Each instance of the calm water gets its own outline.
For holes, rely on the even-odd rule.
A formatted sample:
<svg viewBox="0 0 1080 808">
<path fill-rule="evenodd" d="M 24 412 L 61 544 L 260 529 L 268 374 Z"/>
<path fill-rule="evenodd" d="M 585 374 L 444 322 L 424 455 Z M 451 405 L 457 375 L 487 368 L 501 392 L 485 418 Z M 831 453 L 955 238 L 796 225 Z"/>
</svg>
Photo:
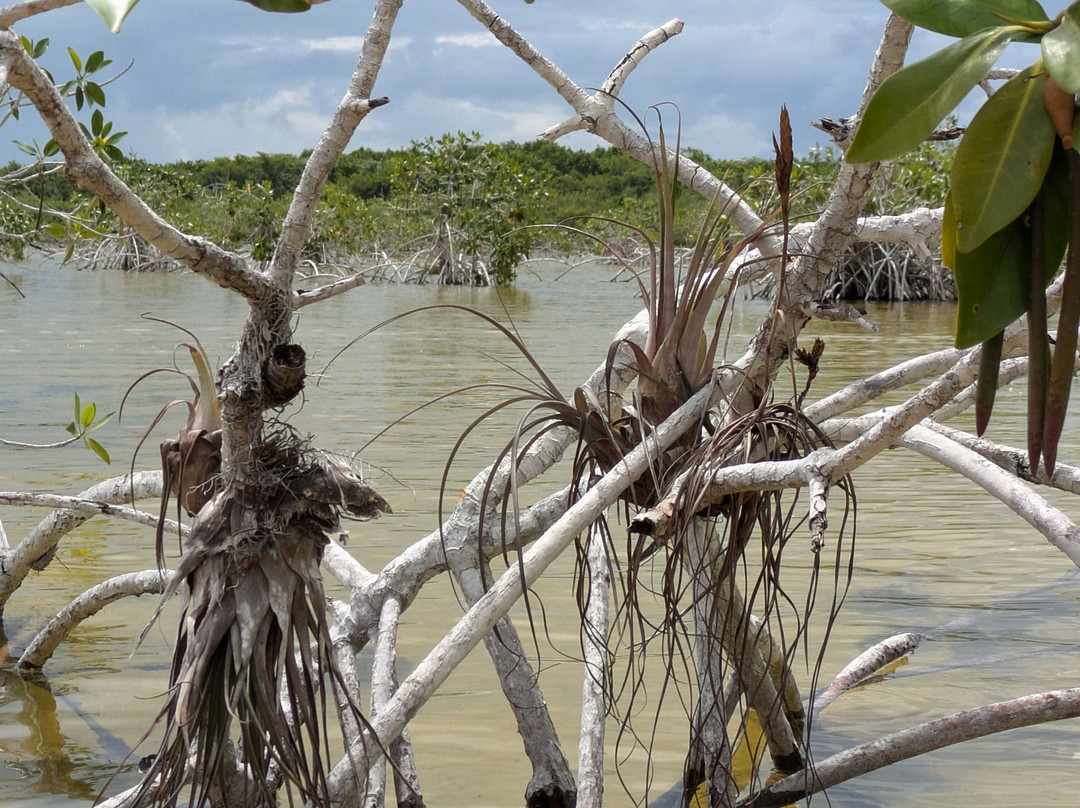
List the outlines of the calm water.
<svg viewBox="0 0 1080 808">
<path fill-rule="evenodd" d="M 1007 510 L 917 455 L 894 450 L 857 475 L 859 507 L 855 578 L 823 665 L 825 679 L 876 640 L 900 631 L 947 628 L 926 643 L 895 678 L 843 696 L 822 715 L 815 750 L 817 758 L 884 732 L 983 703 L 1076 684 L 1080 674 L 1078 587 L 1066 559 Z M 193 276 L 78 272 L 45 264 L 3 268 L 28 297 L 0 286 L 0 437 L 46 443 L 64 438 L 74 392 L 107 411 L 117 409 L 126 387 L 145 371 L 170 365 L 180 333 L 139 318 L 146 310 L 196 331 L 213 359 L 228 357 L 247 307 L 223 291 Z M 83 625 L 46 667 L 46 684 L 24 682 L 0 666 L 0 806 L 86 806 L 149 724 L 165 685 L 170 629 L 162 628 L 130 659 L 134 640 L 154 607 L 152 598 L 117 603 Z M 478 381 L 515 381 L 491 356 L 525 368 L 493 328 L 459 313 L 436 311 L 407 318 L 357 344 L 332 365 L 319 386 L 311 384 L 291 421 L 325 448 L 356 451 L 387 424 L 429 398 Z M 610 335 L 639 308 L 632 286 L 608 283 L 607 270 L 582 268 L 556 282 L 554 273 L 524 276 L 513 291 L 456 290 L 433 287 L 367 287 L 300 313 L 297 335 L 317 370 L 349 340 L 385 317 L 431 303 L 465 303 L 514 322 L 537 357 L 566 393 L 603 360 Z M 1076 805 L 1080 725 L 1060 723 L 990 738 L 923 757 L 830 792 L 835 806 Z M 428 804 L 439 806 L 505 806 L 519 804 L 530 773 L 489 663 L 482 651 L 471 656 L 411 726 Z M 416 415 L 364 450 L 364 459 L 395 515 L 355 528 L 348 549 L 374 570 L 435 527 L 438 481 L 454 438 L 495 394 L 480 392 L 453 398 Z M 66 538 L 52 567 L 31 577 L 8 606 L 4 628 L 14 656 L 69 599 L 108 575 L 152 566 L 152 531 L 98 518 Z M 162 404 L 188 394 L 180 378 L 161 374 L 139 385 L 125 409 L 124 421 L 98 433 L 115 458 L 111 469 L 78 446 L 50 452 L 0 449 L 0 489 L 73 493 L 127 468 L 140 435 Z M 918 352 L 948 345 L 952 314 L 947 306 L 910 305 L 872 309 L 882 335 L 833 326 L 814 328 L 827 342 L 820 393 Z M 543 685 L 568 755 L 575 757 L 581 668 L 570 658 L 578 647 L 569 560 L 538 587 L 551 626 L 542 641 Z M 439 639 L 459 613 L 448 583 L 431 584 L 402 622 L 403 671 Z M 687 733 L 670 703 L 657 724 L 652 796 L 679 779 Z M 505 425 L 480 431 L 462 452 L 451 478 L 452 491 L 464 484 L 506 437 Z M 1022 388 L 1006 391 L 991 428 L 994 438 L 1022 446 Z M 10 539 L 17 542 L 44 512 L 2 507 L 0 517 Z M 764 311 L 760 303 L 744 303 L 733 324 L 732 351 L 737 351 Z M 646 767 L 640 754 L 623 763 L 621 773 L 641 797 Z M 607 805 L 632 805 L 611 769 Z M 1076 417 L 1067 426 L 1063 458 L 1077 456 Z M 138 459 L 138 467 L 153 467 L 161 432 Z M 1076 516 L 1075 503 L 1055 498 Z"/>
</svg>

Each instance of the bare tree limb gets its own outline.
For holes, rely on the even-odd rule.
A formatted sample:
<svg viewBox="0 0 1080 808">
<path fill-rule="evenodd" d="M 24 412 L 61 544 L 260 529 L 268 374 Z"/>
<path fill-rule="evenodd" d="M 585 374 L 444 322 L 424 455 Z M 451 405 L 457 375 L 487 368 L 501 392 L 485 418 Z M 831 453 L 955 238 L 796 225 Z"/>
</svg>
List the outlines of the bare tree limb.
<svg viewBox="0 0 1080 808">
<path fill-rule="evenodd" d="M 32 569 L 48 563 L 62 537 L 100 511 L 99 503 L 114 504 L 131 500 L 133 491 L 136 499 L 159 495 L 161 490 L 161 472 L 140 472 L 131 477 L 126 475 L 102 482 L 82 492 L 75 500 L 88 502 L 78 509 L 62 508 L 53 512 L 11 550 L 0 554 L 0 616 L 9 599 Z"/>
<path fill-rule="evenodd" d="M 9 28 L 13 24 L 21 20 L 56 9 L 76 4 L 82 0 L 27 0 L 5 8 L 0 9 L 0 28 Z"/>
<path fill-rule="evenodd" d="M 578 753 L 578 785 L 577 808 L 602 808 L 604 788 L 604 750 L 610 665 L 608 643 L 611 573 L 603 536 L 591 530 L 587 547 L 587 565 L 589 584 L 582 629 L 584 648 L 582 699 Z"/>
<path fill-rule="evenodd" d="M 345 96 L 338 105 L 332 119 L 308 159 L 282 225 L 280 236 L 268 270 L 269 278 L 286 288 L 290 288 L 300 252 L 309 237 L 318 202 L 330 173 L 358 126 L 371 110 L 388 103 L 389 99 L 370 97 L 389 44 L 392 29 L 403 0 L 378 0 L 362 48 L 358 63 Z"/>
<path fill-rule="evenodd" d="M 96 614 L 106 606 L 124 597 L 148 594 L 161 594 L 172 574 L 170 571 L 147 570 L 142 572 L 128 573 L 113 577 L 95 586 L 83 593 L 57 614 L 34 638 L 24 651 L 18 662 L 18 668 L 25 670 L 42 668 L 62 641 L 84 620 Z"/>
<path fill-rule="evenodd" d="M 907 632 L 886 638 L 860 654 L 840 671 L 826 689 L 814 698 L 810 710 L 811 715 L 817 715 L 841 695 L 856 686 L 883 667 L 914 651 L 926 637 L 922 634 Z"/>
<path fill-rule="evenodd" d="M 250 300 L 262 300 L 273 292 L 266 277 L 250 267 L 242 256 L 225 250 L 202 238 L 186 234 L 164 220 L 124 183 L 93 150 L 50 78 L 26 52 L 17 36 L 9 30 L 0 30 L 0 58 L 8 67 L 8 83 L 24 93 L 34 105 L 66 158 L 66 174 L 69 179 L 97 196 L 137 233 L 163 253 L 226 288 L 232 289 Z"/>
<path fill-rule="evenodd" d="M 1080 687 L 1026 696 L 957 713 L 888 735 L 829 757 L 803 772 L 787 777 L 739 803 L 739 808 L 767 808 L 788 805 L 804 797 L 888 765 L 938 749 L 991 734 L 1047 722 L 1080 717 Z"/>
<path fill-rule="evenodd" d="M 613 112 L 610 96 L 601 93 L 591 94 L 584 90 L 519 34 L 482 0 L 458 0 L 461 4 L 503 44 L 518 56 L 544 80 L 571 106 L 586 129 L 649 166 L 654 166 L 654 145 L 646 137 L 627 125 Z M 680 154 L 676 168 L 678 180 L 710 200 L 716 198 L 718 207 L 746 235 L 761 232 L 763 221 L 739 195 L 701 166 Z M 756 240 L 762 253 L 771 257 L 780 254 L 780 240 L 773 235 L 763 235 Z M 673 21 L 644 37 L 642 41 L 661 43 L 674 34 L 678 21 Z M 635 54 L 645 55 L 651 48 L 642 48 L 639 42 L 619 64 L 623 64 Z M 618 76 L 619 66 L 610 74 Z M 547 132 L 542 137 L 553 139 Z M 557 136 L 557 128 L 550 133 Z"/>
<path fill-rule="evenodd" d="M 1065 514 L 1016 477 L 982 456 L 923 426 L 916 426 L 898 439 L 899 445 L 912 449 L 936 461 L 967 478 L 986 490 L 1043 535 L 1048 541 L 1064 553 L 1075 565 L 1080 566 L 1080 528 Z"/>
<path fill-rule="evenodd" d="M 509 569 L 431 651 L 402 683 L 383 713 L 372 722 L 374 730 L 383 742 L 396 737 L 407 722 L 438 689 L 450 674 L 520 597 L 523 588 L 530 586 L 582 531 L 586 530 L 599 514 L 616 501 L 635 479 L 647 469 L 651 458 L 671 445 L 688 429 L 696 428 L 713 392 L 712 388 L 706 388 L 692 397 L 658 428 L 651 437 L 628 454 L 624 460 L 587 492 L 523 554 L 522 571 Z M 335 766 L 328 779 L 332 798 L 347 800 L 355 782 L 348 757 Z M 361 760 L 370 754 L 376 754 L 374 744 L 365 744 L 365 749 L 353 749 L 354 757 Z"/>
</svg>

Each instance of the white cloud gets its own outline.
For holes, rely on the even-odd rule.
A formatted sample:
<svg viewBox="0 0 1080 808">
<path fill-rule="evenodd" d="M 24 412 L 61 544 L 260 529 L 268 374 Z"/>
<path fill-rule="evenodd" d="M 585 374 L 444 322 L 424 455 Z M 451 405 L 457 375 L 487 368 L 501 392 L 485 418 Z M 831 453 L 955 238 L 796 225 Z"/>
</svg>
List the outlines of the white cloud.
<svg viewBox="0 0 1080 808">
<path fill-rule="evenodd" d="M 771 133 L 766 131 L 753 120 L 723 113 L 702 114 L 684 121 L 683 144 L 699 148 L 712 155 L 722 155 L 761 156 L 771 151 Z"/>
<path fill-rule="evenodd" d="M 435 41 L 438 44 L 448 44 L 471 48 L 480 48 L 494 46 L 499 46 L 500 43 L 490 33 L 474 33 L 454 35 L 444 35 L 436 36 Z"/>
<path fill-rule="evenodd" d="M 302 46 L 310 51 L 351 52 L 359 53 L 365 40 L 360 36 L 335 36 L 318 39 L 306 39 L 301 42 Z"/>
<path fill-rule="evenodd" d="M 154 143 L 152 153 L 144 155 L 151 159 L 197 159 L 223 155 L 284 152 L 295 153 L 314 144 L 329 120 L 329 111 L 320 110 L 312 96 L 310 87 L 280 89 L 268 98 L 226 103 L 187 112 L 177 112 L 158 107 L 145 122 L 138 122 L 133 131 L 145 135 L 151 135 Z"/>
</svg>

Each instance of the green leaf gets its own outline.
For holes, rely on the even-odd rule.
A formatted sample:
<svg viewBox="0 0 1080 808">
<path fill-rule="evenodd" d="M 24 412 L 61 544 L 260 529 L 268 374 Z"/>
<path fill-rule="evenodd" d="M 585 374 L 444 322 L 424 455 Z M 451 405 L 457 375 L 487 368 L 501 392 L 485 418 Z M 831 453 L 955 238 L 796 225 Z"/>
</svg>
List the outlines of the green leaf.
<svg viewBox="0 0 1080 808">
<path fill-rule="evenodd" d="M 63 265 L 70 261 L 73 256 L 74 250 L 74 242 L 68 244 L 62 259 L 61 265 Z"/>
<path fill-rule="evenodd" d="M 104 92 L 100 85 L 94 82 L 87 81 L 84 86 L 86 94 L 92 104 L 97 104 L 100 106 L 105 106 L 105 97 Z"/>
<path fill-rule="evenodd" d="M 68 47 L 68 52 L 77 72 L 81 73 L 83 68 L 82 61 L 76 51 L 72 48 Z"/>
<path fill-rule="evenodd" d="M 74 91 L 74 95 L 77 109 L 80 110 L 82 109 L 84 102 L 84 92 L 82 86 L 76 86 Z"/>
<path fill-rule="evenodd" d="M 84 0 L 88 5 L 102 18 L 112 33 L 119 33 L 124 20 L 139 0 Z"/>
<path fill-rule="evenodd" d="M 900 70 L 885 81 L 870 100 L 845 159 L 850 163 L 871 162 L 893 158 L 918 146 L 983 77 L 1000 55 L 1018 28 L 1002 27 L 983 31 L 956 42 L 925 59 Z"/>
<path fill-rule="evenodd" d="M 95 72 L 103 67 L 106 62 L 103 51 L 99 50 L 98 51 L 94 51 L 86 61 L 85 70 L 87 74 Z"/>
<path fill-rule="evenodd" d="M 1030 289 L 1029 283 L 1031 243 L 1030 225 L 1025 214 L 1019 217 L 970 252 L 951 252 L 952 263 L 948 263 L 946 255 L 948 240 L 946 234 L 950 216 L 950 197 L 943 220 L 943 262 L 953 270 L 958 297 L 955 343 L 957 348 L 965 348 L 989 339 L 1027 311 Z M 1063 148 L 1057 146 L 1043 185 L 1044 213 L 1044 242 L 1047 283 L 1057 273 L 1067 245 L 1070 194 L 1067 162 Z"/>
<path fill-rule="evenodd" d="M 55 155 L 59 152 L 59 148 L 58 144 L 54 139 L 50 139 L 45 145 L 42 152 L 45 157 L 51 157 Z"/>
<path fill-rule="evenodd" d="M 63 224 L 54 221 L 45 226 L 45 232 L 50 236 L 54 238 L 63 238 L 66 234 L 66 229 Z"/>
<path fill-rule="evenodd" d="M 33 48 L 32 56 L 36 59 L 41 57 L 46 51 L 50 43 L 50 39 L 46 37 L 38 41 Z"/>
<path fill-rule="evenodd" d="M 66 431 L 70 433 L 70 434 L 74 436 L 78 434 L 78 431 L 74 422 L 70 422 L 66 427 Z"/>
<path fill-rule="evenodd" d="M 19 150 L 31 156 L 36 157 L 38 156 L 36 147 L 34 146 L 17 141 L 13 141 Z"/>
<path fill-rule="evenodd" d="M 278 13 L 290 13 L 308 11 L 312 4 L 306 0 L 245 0 L 252 5 L 264 11 Z"/>
<path fill-rule="evenodd" d="M 1033 66 L 1015 76 L 988 99 L 972 120 L 957 150 L 951 173 L 951 192 L 957 224 L 957 250 L 969 252 L 1021 214 L 1033 200 L 1041 185 L 1051 158 L 1055 136 L 1053 125 L 1043 103 L 1042 89 L 1047 77 Z"/>
<path fill-rule="evenodd" d="M 74 420 L 77 424 L 80 421 L 82 408 L 81 402 L 78 393 L 74 393 Z"/>
<path fill-rule="evenodd" d="M 1075 2 L 1066 9 L 1062 16 L 1060 24 L 1041 38 L 1042 57 L 1046 67 L 1055 81 L 1065 92 L 1074 94 L 1080 90 L 1080 2 Z"/>
<path fill-rule="evenodd" d="M 99 442 L 92 438 L 85 438 L 84 440 L 87 447 L 89 448 L 100 458 L 107 464 L 111 463 L 110 457 L 107 451 Z"/>
<path fill-rule="evenodd" d="M 96 404 L 92 402 L 82 409 L 80 421 L 83 432 L 92 423 L 96 414 Z"/>
<path fill-rule="evenodd" d="M 932 31 L 954 37 L 964 37 L 983 29 L 1004 25 L 1006 20 L 1044 22 L 1049 19 L 1040 4 L 1034 0 L 881 0 L 890 10 L 917 26 Z"/>
<path fill-rule="evenodd" d="M 115 414 L 115 411 L 107 414 L 91 425 L 85 430 L 85 434 L 89 434 L 100 429 L 110 421 Z"/>
</svg>

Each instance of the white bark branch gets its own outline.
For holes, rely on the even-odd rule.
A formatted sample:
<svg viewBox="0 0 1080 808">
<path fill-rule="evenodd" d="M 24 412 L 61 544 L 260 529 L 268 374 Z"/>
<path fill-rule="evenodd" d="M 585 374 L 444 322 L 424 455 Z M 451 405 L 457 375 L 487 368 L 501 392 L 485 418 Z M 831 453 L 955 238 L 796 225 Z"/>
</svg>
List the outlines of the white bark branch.
<svg viewBox="0 0 1080 808">
<path fill-rule="evenodd" d="M 577 808 L 602 808 L 604 788 L 604 749 L 610 664 L 608 642 L 611 574 L 603 536 L 591 530 L 587 546 L 588 594 L 583 624 L 584 652 L 582 699 L 578 753 L 578 787 Z"/>
<path fill-rule="evenodd" d="M 19 658 L 18 667 L 24 670 L 42 668 L 57 648 L 82 621 L 96 614 L 106 606 L 124 597 L 148 594 L 161 594 L 172 574 L 170 571 L 147 570 L 140 572 L 128 573 L 113 577 L 95 586 L 83 593 L 57 614 L 34 638 Z"/>
<path fill-rule="evenodd" d="M 14 5 L 0 9 L 0 28 L 6 29 L 18 21 L 59 8 L 77 4 L 83 0 L 26 0 L 26 2 L 18 3 Z"/>
<path fill-rule="evenodd" d="M 285 288 L 291 288 L 299 254 L 310 234 L 318 202 L 330 173 L 357 128 L 370 110 L 387 103 L 388 99 L 370 99 L 371 94 L 389 44 L 392 29 L 403 0 L 378 0 L 362 48 L 358 63 L 345 96 L 339 104 L 332 119 L 308 159 L 282 225 L 281 233 L 268 270 L 271 280 Z"/>
<path fill-rule="evenodd" d="M 914 651 L 926 637 L 922 634 L 907 632 L 886 638 L 865 651 L 843 668 L 825 690 L 814 698 L 809 712 L 814 717 L 841 695 L 856 686 L 883 667 Z"/>
<path fill-rule="evenodd" d="M 133 230 L 163 253 L 223 286 L 238 292 L 250 300 L 264 300 L 272 291 L 265 276 L 249 267 L 243 256 L 225 250 L 202 238 L 185 234 L 164 220 L 124 183 L 93 150 L 50 78 L 26 52 L 17 36 L 9 30 L 0 30 L 0 62 L 8 66 L 8 82 L 32 102 L 65 156 L 67 177 L 96 196 L 110 208 Z"/>
<path fill-rule="evenodd" d="M 520 597 L 523 587 L 531 586 L 567 547 L 648 468 L 651 459 L 675 442 L 687 429 L 696 428 L 713 391 L 710 387 L 695 395 L 660 426 L 649 440 L 636 448 L 616 467 L 587 492 L 536 542 L 523 553 L 524 577 L 517 568 L 508 570 L 432 650 L 403 682 L 382 714 L 372 722 L 377 735 L 384 743 L 398 735 L 407 722 L 434 694 L 451 673 Z M 334 767 L 329 778 L 331 797 L 349 802 L 354 800 L 355 777 L 351 774 L 351 760 L 347 757 Z M 353 749 L 354 757 L 363 760 L 365 755 L 376 754 L 374 744 L 369 743 L 362 749 Z"/>
<path fill-rule="evenodd" d="M 100 503 L 111 505 L 131 500 L 133 490 L 136 499 L 159 495 L 161 490 L 161 472 L 140 472 L 131 477 L 126 475 L 102 482 L 82 492 L 74 501 L 81 503 L 77 509 L 65 507 L 55 511 L 35 527 L 33 531 L 12 549 L 0 555 L 0 616 L 7 602 L 39 560 L 51 556 L 63 536 L 102 510 Z"/>
<path fill-rule="evenodd" d="M 787 777 L 739 803 L 740 808 L 766 808 L 791 804 L 806 796 L 891 764 L 951 745 L 995 733 L 1052 721 L 1080 717 L 1080 687 L 1026 696 L 957 713 L 885 736 L 834 755 L 816 764 L 812 769 Z"/>
<path fill-rule="evenodd" d="M 544 56 L 481 0 L 458 0 L 461 4 L 498 39 L 528 65 L 572 107 L 582 125 L 572 128 L 584 128 L 649 166 L 654 166 L 654 145 L 644 136 L 625 124 L 612 110 L 610 97 L 602 93 L 591 94 L 582 89 L 565 73 Z M 716 199 L 718 207 L 741 232 L 747 235 L 759 232 L 763 221 L 738 194 L 705 169 L 681 154 L 677 164 L 677 176 L 680 181 L 709 200 Z M 760 251 L 767 256 L 780 255 L 780 240 L 772 235 L 762 235 L 756 242 Z M 676 20 L 642 38 L 652 40 L 666 39 L 673 35 Z M 564 132 L 557 126 L 540 136 L 552 140 Z M 645 55 L 637 43 L 620 65 L 635 52 Z M 617 74 L 618 67 L 611 72 Z"/>
<path fill-rule="evenodd" d="M 926 427 L 916 426 L 898 440 L 899 445 L 912 449 L 963 475 L 990 493 L 1036 529 L 1075 564 L 1080 567 L 1080 528 L 1065 514 L 1014 476 L 980 455 L 955 443 Z"/>
</svg>

